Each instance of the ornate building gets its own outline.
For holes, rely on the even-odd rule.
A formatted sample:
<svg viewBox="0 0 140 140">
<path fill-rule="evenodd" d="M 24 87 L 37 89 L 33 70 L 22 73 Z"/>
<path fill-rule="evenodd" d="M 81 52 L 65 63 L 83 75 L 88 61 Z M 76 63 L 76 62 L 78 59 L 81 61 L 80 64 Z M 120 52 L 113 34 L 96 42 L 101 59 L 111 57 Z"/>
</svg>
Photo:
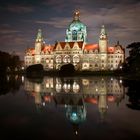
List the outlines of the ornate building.
<svg viewBox="0 0 140 140">
<path fill-rule="evenodd" d="M 45 43 L 43 39 L 41 30 L 39 28 L 37 35 L 37 37 L 35 43 L 35 48 L 30 48 L 26 50 L 25 59 L 25 66 L 27 67 L 34 64 L 42 64 L 44 68 L 44 70 L 60 70 L 62 66 L 70 63 L 74 65 L 75 69 L 80 71 L 85 70 L 93 71 L 106 70 L 114 70 L 119 69 L 122 63 L 124 62 L 125 58 L 125 51 L 123 47 L 117 42 L 116 46 L 111 47 L 109 46 L 108 41 L 108 37 L 104 25 L 102 25 L 101 30 L 99 37 L 99 42 L 96 44 L 88 44 L 87 41 L 87 32 L 86 25 L 81 22 L 80 19 L 80 14 L 77 10 L 74 14 L 73 20 L 68 27 L 66 31 L 66 35 L 65 42 L 57 42 L 52 46 Z"/>
</svg>

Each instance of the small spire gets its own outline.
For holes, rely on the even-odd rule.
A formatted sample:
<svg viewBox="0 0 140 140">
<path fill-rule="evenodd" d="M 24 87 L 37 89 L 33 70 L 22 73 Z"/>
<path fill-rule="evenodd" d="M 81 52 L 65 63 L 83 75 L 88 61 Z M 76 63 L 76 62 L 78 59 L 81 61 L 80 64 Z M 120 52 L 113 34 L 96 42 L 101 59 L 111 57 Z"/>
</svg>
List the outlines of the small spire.
<svg viewBox="0 0 140 140">
<path fill-rule="evenodd" d="M 105 27 L 106 26 L 102 25 L 101 30 L 101 34 L 106 35 Z"/>
<path fill-rule="evenodd" d="M 118 40 L 117 43 L 118 47 L 120 44 Z"/>
<path fill-rule="evenodd" d="M 80 16 L 80 12 L 77 10 L 75 10 L 74 15 L 74 20 L 79 20 Z"/>
<path fill-rule="evenodd" d="M 100 39 L 107 39 L 107 34 L 105 28 L 105 26 L 103 25 L 101 26 Z"/>
<path fill-rule="evenodd" d="M 39 28 L 38 31 L 36 41 L 39 42 L 43 41 L 42 32 L 41 28 L 40 30 Z"/>
</svg>

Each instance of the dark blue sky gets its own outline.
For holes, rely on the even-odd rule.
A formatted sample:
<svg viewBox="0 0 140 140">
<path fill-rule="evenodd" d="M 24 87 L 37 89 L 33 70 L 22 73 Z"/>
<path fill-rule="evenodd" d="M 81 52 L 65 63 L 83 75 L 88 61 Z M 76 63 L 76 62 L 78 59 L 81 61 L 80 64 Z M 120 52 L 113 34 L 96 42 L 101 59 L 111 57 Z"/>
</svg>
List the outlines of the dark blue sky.
<svg viewBox="0 0 140 140">
<path fill-rule="evenodd" d="M 108 34 L 110 46 L 114 45 L 118 39 L 122 45 L 126 46 L 130 43 L 136 41 L 140 41 L 140 1 L 138 0 L 78 0 L 0 0 L 0 50 L 5 51 L 11 52 L 15 51 L 18 54 L 23 58 L 25 49 L 28 47 L 34 47 L 34 42 L 36 35 L 38 29 L 41 28 L 43 31 L 44 38 L 47 44 L 53 44 L 56 40 L 60 41 L 64 41 L 66 28 L 67 28 L 73 17 L 73 12 L 75 9 L 79 9 L 81 14 L 80 17 L 81 21 L 87 25 L 88 35 L 88 39 L 89 43 L 98 43 L 98 39 L 100 30 L 100 26 L 104 23 Z"/>
</svg>

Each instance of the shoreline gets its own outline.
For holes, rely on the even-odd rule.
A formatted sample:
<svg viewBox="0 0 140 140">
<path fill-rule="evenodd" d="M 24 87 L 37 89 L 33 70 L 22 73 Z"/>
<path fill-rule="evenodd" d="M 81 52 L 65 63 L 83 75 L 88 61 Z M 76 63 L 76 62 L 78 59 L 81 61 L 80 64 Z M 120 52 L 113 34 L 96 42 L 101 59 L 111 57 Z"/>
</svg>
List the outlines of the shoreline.
<svg viewBox="0 0 140 140">
<path fill-rule="evenodd" d="M 73 73 L 68 73 L 70 74 L 65 73 L 61 73 L 58 71 L 42 71 L 41 73 L 39 72 L 32 72 L 28 74 L 27 75 L 26 71 L 19 71 L 17 72 L 9 72 L 5 74 L 8 75 L 22 75 L 32 78 L 38 78 L 46 76 L 50 76 L 63 77 L 81 77 L 79 76 L 83 77 L 96 76 L 116 76 L 114 77 L 118 76 L 117 77 L 119 76 L 123 78 L 125 80 L 138 80 L 139 82 L 140 78 L 140 75 L 136 74 L 129 73 L 125 73 L 121 71 L 76 71 Z"/>
</svg>

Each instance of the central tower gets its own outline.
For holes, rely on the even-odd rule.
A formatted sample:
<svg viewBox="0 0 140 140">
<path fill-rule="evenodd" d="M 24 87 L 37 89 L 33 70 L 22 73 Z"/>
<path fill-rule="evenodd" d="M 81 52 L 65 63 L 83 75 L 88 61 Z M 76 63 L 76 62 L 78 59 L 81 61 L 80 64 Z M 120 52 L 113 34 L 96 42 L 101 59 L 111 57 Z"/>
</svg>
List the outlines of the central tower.
<svg viewBox="0 0 140 140">
<path fill-rule="evenodd" d="M 80 12 L 76 10 L 74 13 L 73 20 L 68 27 L 68 29 L 66 31 L 66 35 L 65 42 L 76 42 L 81 41 L 86 42 L 87 40 L 87 34 L 86 25 L 81 22 L 80 19 Z"/>
</svg>

